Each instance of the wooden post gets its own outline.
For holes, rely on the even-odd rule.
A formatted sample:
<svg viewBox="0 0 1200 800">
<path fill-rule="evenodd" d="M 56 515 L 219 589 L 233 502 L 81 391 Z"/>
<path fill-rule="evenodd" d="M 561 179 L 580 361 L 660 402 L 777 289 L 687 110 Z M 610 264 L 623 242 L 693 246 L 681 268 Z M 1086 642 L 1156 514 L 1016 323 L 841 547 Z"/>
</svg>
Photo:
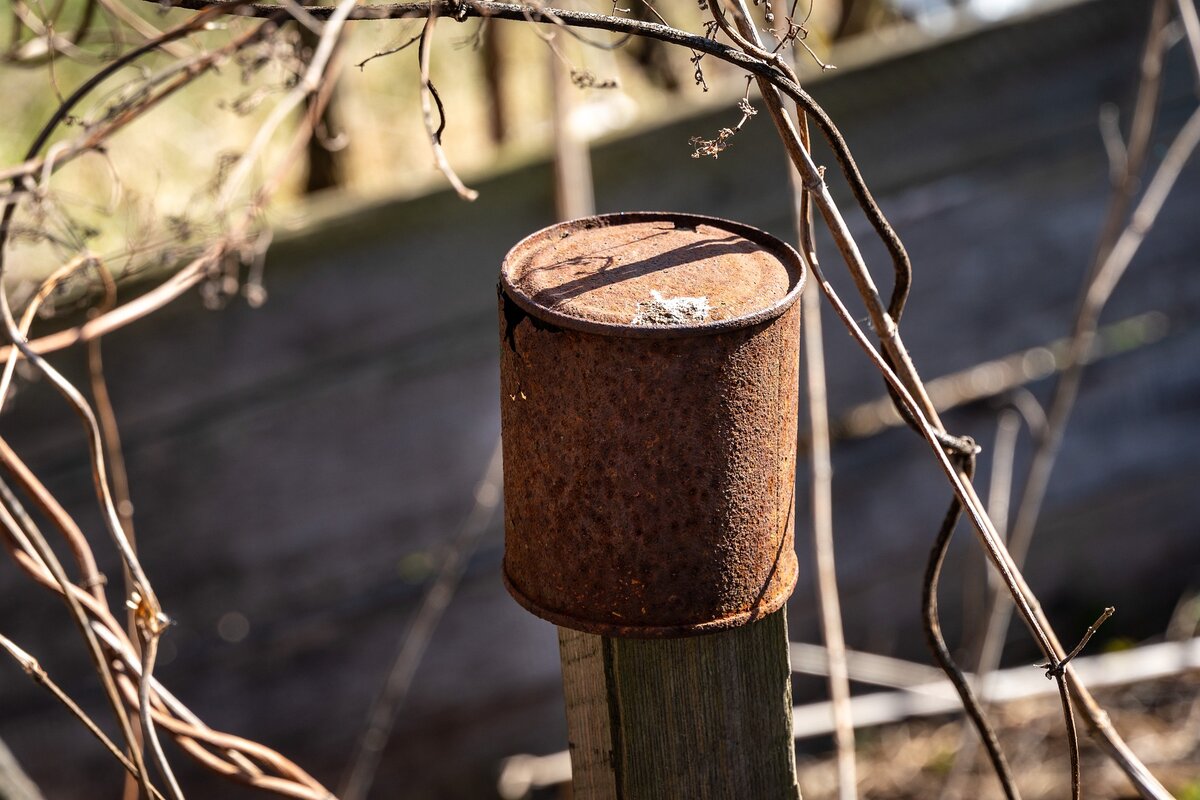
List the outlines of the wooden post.
<svg viewBox="0 0 1200 800">
<path fill-rule="evenodd" d="M 556 216 L 561 222 L 594 214 L 594 193 L 589 144 L 572 128 L 571 113 L 579 90 L 572 84 L 569 71 L 554 51 L 548 49 L 547 54 L 550 70 L 551 96 L 553 115 L 554 163 Z"/>
<path fill-rule="evenodd" d="M 573 777 L 573 800 L 726 800 L 746 798 L 757 800 L 799 800 L 792 731 L 790 673 L 785 608 L 749 625 L 706 636 L 658 640 L 613 638 L 558 628 Z"/>
</svg>

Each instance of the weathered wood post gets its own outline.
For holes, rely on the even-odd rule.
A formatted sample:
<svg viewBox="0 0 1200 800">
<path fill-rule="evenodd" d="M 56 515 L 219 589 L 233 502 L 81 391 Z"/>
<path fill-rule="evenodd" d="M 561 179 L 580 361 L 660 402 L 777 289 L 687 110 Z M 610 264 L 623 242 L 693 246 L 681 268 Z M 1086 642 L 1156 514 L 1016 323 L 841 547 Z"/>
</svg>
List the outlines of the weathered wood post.
<svg viewBox="0 0 1200 800">
<path fill-rule="evenodd" d="M 805 272 L 795 251 L 756 229 L 721 220 L 680 214 L 640 213 L 591 217 L 550 227 L 518 243 L 505 260 L 500 280 L 501 386 L 506 538 L 504 578 L 510 594 L 527 609 L 559 626 L 576 800 L 796 799 L 785 603 L 794 586 L 793 509 L 798 379 L 799 303 Z"/>
</svg>

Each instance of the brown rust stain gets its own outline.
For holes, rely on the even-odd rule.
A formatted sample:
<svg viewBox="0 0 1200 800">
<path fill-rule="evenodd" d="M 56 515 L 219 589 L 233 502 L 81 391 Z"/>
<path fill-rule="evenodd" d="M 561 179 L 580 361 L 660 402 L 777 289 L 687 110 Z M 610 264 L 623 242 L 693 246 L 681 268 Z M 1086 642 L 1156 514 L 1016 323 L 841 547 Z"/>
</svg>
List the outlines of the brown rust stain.
<svg viewBox="0 0 1200 800">
<path fill-rule="evenodd" d="M 690 635 L 744 624 L 781 607 L 793 589 L 798 568 L 792 540 L 798 372 L 799 305 L 794 303 L 804 274 L 797 255 L 783 244 L 745 226 L 706 218 L 658 214 L 593 218 L 547 229 L 522 242 L 506 258 L 501 281 L 501 395 L 505 477 L 505 582 L 513 596 L 530 611 L 563 626 L 606 635 L 651 637 Z M 707 296 L 714 309 L 711 320 L 692 325 L 652 327 L 629 324 L 652 288 L 665 296 Z"/>
</svg>

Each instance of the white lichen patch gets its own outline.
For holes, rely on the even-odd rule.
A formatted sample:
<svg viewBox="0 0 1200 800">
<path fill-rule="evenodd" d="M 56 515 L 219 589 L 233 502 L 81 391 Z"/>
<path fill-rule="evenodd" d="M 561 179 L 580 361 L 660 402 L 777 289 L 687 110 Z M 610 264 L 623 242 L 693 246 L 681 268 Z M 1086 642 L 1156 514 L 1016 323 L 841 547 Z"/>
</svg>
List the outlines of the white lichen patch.
<svg viewBox="0 0 1200 800">
<path fill-rule="evenodd" d="M 707 297 L 686 297 L 664 298 L 660 292 L 651 289 L 649 301 L 639 302 L 636 313 L 632 320 L 633 325 L 656 326 L 675 325 L 702 322 L 708 319 L 711 309 Z"/>
</svg>

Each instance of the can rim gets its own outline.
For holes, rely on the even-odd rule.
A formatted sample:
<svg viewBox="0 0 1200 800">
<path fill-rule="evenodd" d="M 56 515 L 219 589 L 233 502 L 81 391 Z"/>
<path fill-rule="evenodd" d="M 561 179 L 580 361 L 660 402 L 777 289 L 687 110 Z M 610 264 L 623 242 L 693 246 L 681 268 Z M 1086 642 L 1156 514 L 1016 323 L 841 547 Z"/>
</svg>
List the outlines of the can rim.
<svg viewBox="0 0 1200 800">
<path fill-rule="evenodd" d="M 502 569 L 502 581 L 510 596 L 521 606 L 534 615 L 555 625 L 586 633 L 626 639 L 676 639 L 711 634 L 745 626 L 777 611 L 785 606 L 793 593 L 798 582 L 799 569 L 793 549 L 791 573 L 777 591 L 761 599 L 754 607 L 714 619 L 663 625 L 620 624 L 595 620 L 548 608 L 535 601 L 517 586 L 505 564 Z"/>
<path fill-rule="evenodd" d="M 505 296 L 530 316 L 562 328 L 601 335 L 628 338 L 676 338 L 707 335 L 743 329 L 779 317 L 793 305 L 805 286 L 808 272 L 803 260 L 794 248 L 774 235 L 745 224 L 713 216 L 679 212 L 640 211 L 603 214 L 556 223 L 529 234 L 512 247 L 503 259 L 500 275 L 500 284 Z M 509 269 L 534 239 L 556 229 L 583 224 L 586 228 L 608 227 L 643 222 L 658 222 L 685 223 L 689 228 L 703 224 L 725 230 L 761 246 L 779 259 L 795 278 L 794 283 L 785 295 L 770 305 L 749 314 L 698 324 L 647 326 L 589 320 L 559 312 L 536 303 L 509 280 Z"/>
</svg>

